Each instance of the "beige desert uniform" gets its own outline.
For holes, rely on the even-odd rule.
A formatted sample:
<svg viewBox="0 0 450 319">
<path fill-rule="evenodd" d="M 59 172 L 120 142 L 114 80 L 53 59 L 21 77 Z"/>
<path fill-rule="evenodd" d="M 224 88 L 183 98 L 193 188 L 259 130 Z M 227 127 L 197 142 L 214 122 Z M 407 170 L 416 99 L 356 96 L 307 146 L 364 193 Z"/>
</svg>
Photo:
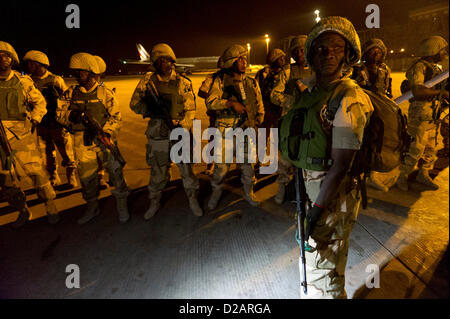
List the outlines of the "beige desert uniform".
<svg viewBox="0 0 450 319">
<path fill-rule="evenodd" d="M 308 289 L 308 295 L 304 295 L 301 288 L 302 298 L 345 298 L 345 272 L 351 231 L 356 221 L 361 199 L 360 192 L 356 186 L 355 179 L 347 175 L 343 180 L 334 197 L 322 213 L 309 239 L 309 245 L 313 247 L 312 251 L 306 253 L 306 265 Z M 341 149 L 358 150 L 362 143 L 364 129 L 374 109 L 369 97 L 365 94 L 359 86 L 354 83 L 351 88 L 347 89 L 332 120 L 321 117 L 331 128 L 331 144 L 333 149 Z M 311 47 L 313 42 L 322 32 L 329 31 L 338 32 L 349 42 L 355 53 L 349 63 L 354 64 L 360 59 L 360 47 L 359 38 L 351 22 L 341 17 L 326 17 L 314 26 L 306 42 L 306 56 Z M 320 191 L 322 183 L 328 171 L 302 169 L 307 193 L 310 199 L 314 203 Z M 309 92 L 313 91 L 314 85 L 310 84 L 308 88 Z M 351 81 L 347 79 L 342 79 L 338 82 Z M 338 85 L 333 94 L 337 94 Z M 307 61 L 310 66 L 311 61 Z"/>
<path fill-rule="evenodd" d="M 146 73 L 137 86 L 131 98 L 130 107 L 134 112 L 150 118 L 145 134 L 149 140 L 146 146 L 146 154 L 147 164 L 152 168 L 148 187 L 151 206 L 144 217 L 148 219 L 152 217 L 160 207 L 162 192 L 169 180 L 169 170 L 171 165 L 170 150 L 172 143 L 169 138 L 170 130 L 156 104 L 152 99 L 148 90 L 148 85 L 154 85 L 161 101 L 165 101 L 170 108 L 167 112 L 170 116 L 173 125 L 191 131 L 196 109 L 195 97 L 190 80 L 178 74 L 173 69 L 168 81 L 163 80 L 158 73 L 150 72 Z M 199 182 L 192 169 L 192 163 L 177 163 L 181 175 L 184 188 L 190 203 L 190 207 L 197 217 L 203 214 L 197 202 L 197 195 L 199 187 Z M 176 61 L 175 55 L 170 47 L 165 44 L 160 44 L 153 47 L 151 56 L 154 63 L 160 57 L 167 56 Z"/>
<path fill-rule="evenodd" d="M 312 73 L 311 69 L 305 66 L 302 66 L 297 63 L 292 63 L 289 68 L 284 69 L 277 78 L 270 97 L 272 103 L 281 107 L 283 116 L 298 99 L 300 97 L 301 93 L 297 86 L 297 81 L 310 77 Z M 279 153 L 278 174 L 277 180 L 278 186 L 278 192 L 274 199 L 279 205 L 283 202 L 285 194 L 285 186 L 289 183 L 292 172 L 292 164 Z M 290 50 L 292 56 L 294 50 L 304 46 L 307 36 L 305 35 L 301 35 L 296 37 L 291 41 Z"/>
<path fill-rule="evenodd" d="M 222 193 L 223 182 L 231 163 L 225 163 L 225 130 L 228 128 L 253 128 L 256 130 L 262 124 L 264 117 L 264 107 L 259 86 L 256 80 L 244 74 L 240 75 L 239 80 L 228 72 L 224 72 L 223 77 L 217 76 L 213 82 L 208 96 L 206 100 L 207 109 L 215 112 L 216 116 L 215 127 L 219 129 L 222 135 L 223 142 L 222 147 L 222 163 L 215 162 L 214 170 L 211 182 L 213 190 L 208 206 L 210 209 L 214 209 L 217 205 Z M 249 162 L 247 146 L 249 142 L 254 144 L 256 150 L 256 141 L 249 141 L 245 139 L 243 145 L 237 145 L 238 150 L 244 148 L 244 162 L 239 164 L 241 171 L 241 180 L 244 190 L 244 198 L 251 204 L 255 206 L 259 204 L 254 200 L 253 187 L 255 183 L 254 170 L 254 164 Z M 239 57 L 247 55 L 247 51 L 241 45 L 233 45 L 225 50 L 222 56 L 223 64 L 223 69 L 230 69 Z M 247 118 L 243 122 L 234 110 L 226 106 L 228 100 L 232 100 L 239 101 L 236 95 L 240 95 L 244 103 L 247 110 Z"/>
<path fill-rule="evenodd" d="M 72 119 L 71 113 L 77 111 L 88 112 L 100 125 L 105 133 L 109 134 L 112 141 L 116 143 L 119 130 L 121 126 L 121 115 L 118 103 L 114 93 L 105 86 L 101 86 L 96 82 L 88 91 L 80 85 L 72 85 L 61 98 L 57 116 L 58 121 L 73 133 L 74 151 L 78 166 L 77 168 L 82 187 L 82 195 L 88 204 L 87 212 L 77 223 L 83 224 L 99 213 L 98 208 L 99 185 L 98 180 L 98 172 L 99 168 L 97 158 L 99 152 L 104 153 L 108 161 L 108 167 L 110 178 L 115 189 L 110 192 L 115 196 L 120 222 L 126 222 L 129 218 L 127 206 L 127 198 L 130 191 L 124 179 L 122 165 L 100 141 L 94 134 L 88 132 L 85 125 L 81 121 Z M 77 53 L 71 57 L 70 68 L 84 70 L 98 74 L 98 68 L 94 57 L 86 53 Z"/>
<path fill-rule="evenodd" d="M 406 156 L 404 165 L 400 165 L 400 177 L 397 185 L 406 184 L 407 176 L 414 170 L 420 159 L 422 159 L 423 164 L 419 170 L 416 180 L 437 190 L 437 185 L 433 183 L 428 174 L 429 170 L 433 169 L 435 161 L 437 160 L 436 151 L 436 135 L 438 131 L 439 122 L 434 113 L 440 106 L 440 102 L 437 96 L 428 100 L 421 100 L 411 99 L 408 111 L 408 133 L 413 137 L 413 141 Z M 406 73 L 410 88 L 420 85 L 443 72 L 442 66 L 420 59 L 419 61 L 415 61 Z M 446 40 L 440 37 L 435 36 L 426 39 L 421 43 L 420 52 L 422 57 L 435 55 L 442 49 L 449 46 Z M 439 85 L 433 88 L 439 88 L 444 89 Z"/>
<path fill-rule="evenodd" d="M 42 157 L 37 147 L 36 138 L 32 132 L 33 126 L 32 121 L 39 123 L 47 112 L 45 98 L 35 86 L 30 76 L 21 75 L 18 71 L 11 70 L 10 74 L 4 79 L 0 79 L 0 119 L 5 129 L 7 138 L 14 154 L 14 165 L 9 169 L 5 166 L 3 154 L 0 170 L 0 184 L 2 191 L 8 202 L 20 212 L 18 220 L 21 224 L 27 220 L 31 214 L 26 205 L 26 198 L 19 185 L 17 177 L 24 177 L 20 170 L 15 169 L 19 166 L 25 174 L 31 179 L 39 197 L 45 202 L 48 215 L 56 215 L 58 212 L 53 201 L 56 195 L 50 182 L 48 174 L 44 167 Z M 18 64 L 19 60 L 15 51 L 10 44 L 0 41 L 0 52 L 7 53 L 12 59 L 14 63 Z"/>
<path fill-rule="evenodd" d="M 55 75 L 48 70 L 40 77 L 31 76 L 36 86 L 41 92 L 46 99 L 47 105 L 47 112 L 38 126 L 37 131 L 40 149 L 43 155 L 45 164 L 51 180 L 55 185 L 59 183 L 59 179 L 57 170 L 56 147 L 62 158 L 62 166 L 66 168 L 66 173 L 68 181 L 74 188 L 77 184 L 76 179 L 74 174 L 76 167 L 74 159 L 72 137 L 56 120 L 57 98 L 68 89 L 62 77 Z M 24 61 L 29 60 L 37 62 L 48 68 L 50 64 L 48 58 L 43 52 L 32 50 L 26 53 L 23 59 Z"/>
</svg>

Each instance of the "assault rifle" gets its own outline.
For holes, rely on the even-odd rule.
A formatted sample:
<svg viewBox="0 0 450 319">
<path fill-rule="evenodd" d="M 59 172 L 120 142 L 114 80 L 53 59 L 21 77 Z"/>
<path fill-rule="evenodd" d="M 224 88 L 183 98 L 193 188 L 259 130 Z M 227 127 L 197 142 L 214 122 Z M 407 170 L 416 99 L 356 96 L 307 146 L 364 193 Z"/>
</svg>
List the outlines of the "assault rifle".
<svg viewBox="0 0 450 319">
<path fill-rule="evenodd" d="M 127 163 L 121 154 L 119 149 L 117 146 L 103 130 L 99 123 L 87 112 L 83 112 L 81 115 L 81 119 L 82 119 L 88 131 L 92 132 L 98 139 L 111 153 L 114 158 L 123 166 Z"/>
<path fill-rule="evenodd" d="M 145 99 L 148 106 L 156 106 L 157 109 L 148 110 L 147 114 L 144 115 L 144 117 L 151 117 L 152 114 L 156 114 L 159 116 L 156 118 L 161 118 L 170 130 L 172 130 L 176 127 L 173 123 L 166 104 L 162 101 L 154 84 L 150 79 L 146 85 L 146 90 Z"/>
<path fill-rule="evenodd" d="M 303 274 L 303 278 L 301 278 L 301 285 L 305 294 L 307 294 L 306 264 L 305 251 L 309 251 L 310 247 L 308 244 L 304 234 L 305 230 L 305 226 L 304 222 L 306 215 L 306 207 L 310 205 L 309 199 L 307 194 L 305 185 L 303 175 L 300 176 L 298 167 L 295 167 L 294 170 L 295 177 L 296 199 L 296 206 L 297 228 L 296 238 L 300 248 L 299 265 L 301 264 Z"/>
<path fill-rule="evenodd" d="M 239 85 L 240 93 L 237 91 L 235 86 L 228 86 L 225 88 L 226 92 L 229 96 L 234 96 L 237 100 L 237 101 L 245 106 L 246 106 L 245 101 L 246 100 L 245 91 L 242 82 L 240 82 Z M 244 111 L 244 114 L 237 114 L 236 116 L 237 122 L 234 123 L 233 128 L 234 129 L 241 126 L 248 118 L 248 115 L 246 111 Z"/>
</svg>

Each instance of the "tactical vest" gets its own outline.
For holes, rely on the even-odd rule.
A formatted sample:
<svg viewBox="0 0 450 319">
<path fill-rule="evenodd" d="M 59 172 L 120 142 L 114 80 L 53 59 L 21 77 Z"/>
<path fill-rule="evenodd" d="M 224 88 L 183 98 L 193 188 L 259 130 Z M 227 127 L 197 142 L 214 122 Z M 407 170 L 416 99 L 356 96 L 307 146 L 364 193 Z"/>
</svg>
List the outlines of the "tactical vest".
<svg viewBox="0 0 450 319">
<path fill-rule="evenodd" d="M 164 101 L 164 105 L 168 106 L 168 111 L 172 120 L 180 121 L 184 119 L 185 114 L 183 97 L 179 94 L 179 90 L 181 79 L 178 73 L 175 80 L 170 80 L 167 82 L 158 80 L 155 73 L 151 78 L 158 92 L 159 98 Z M 159 116 L 154 116 L 155 119 Z"/>
<path fill-rule="evenodd" d="M 248 119 L 250 123 L 255 123 L 256 118 L 257 114 L 257 101 L 256 92 L 254 88 L 254 80 L 246 76 L 244 78 L 242 81 L 237 81 L 231 76 L 224 76 L 223 81 L 223 90 L 222 99 L 229 100 L 234 100 L 239 102 L 245 105 L 247 110 Z M 227 108 L 222 110 L 217 111 L 219 118 L 233 118 L 237 117 L 236 112 L 231 108 Z"/>
<path fill-rule="evenodd" d="M 76 86 L 73 91 L 69 108 L 69 110 L 82 110 L 89 113 L 100 125 L 102 128 L 110 116 L 103 101 L 106 101 L 106 89 L 102 86 L 98 85 L 92 92 L 86 93 L 81 92 L 80 86 Z M 73 131 L 84 131 L 87 129 L 83 123 L 79 123 L 72 126 Z"/>
<path fill-rule="evenodd" d="M 430 80 L 441 73 L 443 73 L 442 72 L 436 64 L 434 64 L 422 59 L 417 59 L 411 66 L 407 71 L 406 73 L 407 77 L 413 75 L 411 74 L 413 69 L 417 63 L 421 63 L 425 65 L 426 69 L 424 77 L 424 83 Z M 440 89 L 441 85 L 445 85 L 445 81 L 444 81 L 440 83 L 442 84 L 438 84 L 435 86 L 431 88 L 435 89 Z M 405 80 L 409 83 L 404 84 L 402 83 L 405 87 L 404 89 L 410 89 L 409 80 Z M 410 101 L 416 101 L 413 97 Z M 437 98 L 433 98 L 434 101 Z"/>
<path fill-rule="evenodd" d="M 331 124 L 340 102 L 343 92 L 352 85 L 356 85 L 350 80 L 342 80 L 327 89 L 317 87 L 311 92 L 304 92 L 301 96 L 299 100 L 286 115 L 283 119 L 280 126 L 280 149 L 283 155 L 287 158 L 297 167 L 317 171 L 326 171 L 332 166 L 331 153 Z"/>
<path fill-rule="evenodd" d="M 5 120 L 24 121 L 26 118 L 26 114 L 27 108 L 25 103 L 26 99 L 23 93 L 23 86 L 20 80 L 15 73 L 10 80 L 6 81 L 0 81 L 0 120 Z"/>
<path fill-rule="evenodd" d="M 40 123 L 45 125 L 51 123 L 56 123 L 56 117 L 57 101 L 59 97 L 62 93 L 60 88 L 55 85 L 56 81 L 56 76 L 50 73 L 49 73 L 47 77 L 43 79 L 37 78 L 32 78 L 37 88 L 42 94 L 46 100 L 47 104 L 47 112 Z"/>
</svg>

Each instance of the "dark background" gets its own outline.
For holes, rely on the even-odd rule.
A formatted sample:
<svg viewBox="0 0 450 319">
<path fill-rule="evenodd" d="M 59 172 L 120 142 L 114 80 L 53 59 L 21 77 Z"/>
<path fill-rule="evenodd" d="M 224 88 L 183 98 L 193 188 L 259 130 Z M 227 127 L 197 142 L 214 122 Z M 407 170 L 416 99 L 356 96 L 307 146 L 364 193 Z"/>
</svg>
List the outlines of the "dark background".
<svg viewBox="0 0 450 319">
<path fill-rule="evenodd" d="M 290 35 L 307 34 L 314 23 L 314 10 L 319 8 L 321 17 L 332 15 L 340 15 L 349 18 L 354 24 L 357 30 L 365 30 L 366 6 L 374 1 L 323 1 L 319 0 L 289 1 L 236 0 L 218 1 L 168 1 L 2 1 L 0 15 L 0 40 L 9 42 L 17 50 L 20 60 L 28 50 L 34 49 L 44 51 L 49 57 L 52 70 L 56 73 L 61 73 L 67 70 L 69 59 L 72 54 L 82 51 L 102 56 L 108 64 L 108 71 L 113 72 L 122 58 L 137 59 L 136 43 L 142 43 L 148 52 L 155 43 L 165 42 L 172 46 L 177 57 L 220 55 L 226 47 L 234 43 L 244 44 L 251 43 L 252 48 L 251 57 L 253 63 L 264 63 L 265 47 L 264 34 L 269 33 L 271 40 L 271 48 L 275 47 L 279 40 Z M 380 0 L 375 3 L 380 7 L 381 27 L 406 22 L 410 10 L 434 3 L 440 0 L 402 0 L 392 1 Z M 69 3 L 74 3 L 80 6 L 80 29 L 66 29 L 65 20 L 69 14 L 64 11 Z"/>
</svg>

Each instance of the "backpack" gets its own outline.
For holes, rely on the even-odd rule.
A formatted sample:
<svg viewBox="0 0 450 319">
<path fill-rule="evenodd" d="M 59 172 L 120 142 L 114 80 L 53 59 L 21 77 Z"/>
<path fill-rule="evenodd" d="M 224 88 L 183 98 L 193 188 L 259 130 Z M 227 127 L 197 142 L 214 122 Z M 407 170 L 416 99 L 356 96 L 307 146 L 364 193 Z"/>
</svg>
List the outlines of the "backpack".
<svg viewBox="0 0 450 319">
<path fill-rule="evenodd" d="M 409 148 L 411 142 L 411 138 L 407 131 L 407 119 L 397 104 L 385 96 L 363 89 L 363 90 L 369 97 L 373 105 L 374 110 L 364 130 L 364 135 L 362 144 L 360 150 L 357 151 L 350 169 L 349 175 L 357 178 L 363 199 L 363 207 L 366 208 L 367 204 L 367 198 L 365 186 L 365 180 L 371 171 L 382 172 L 388 172 L 400 165 L 403 161 Z M 299 157 L 300 144 L 306 137 L 303 131 L 303 127 L 305 114 L 305 109 L 293 107 L 287 114 L 292 112 L 291 116 L 286 115 L 280 123 L 280 139 L 279 143 L 283 156 L 292 161 Z M 328 110 L 332 119 L 340 105 L 340 102 L 349 88 L 344 86 L 336 95 L 329 100 L 328 105 Z M 284 121 L 289 118 L 291 121 Z"/>
</svg>

